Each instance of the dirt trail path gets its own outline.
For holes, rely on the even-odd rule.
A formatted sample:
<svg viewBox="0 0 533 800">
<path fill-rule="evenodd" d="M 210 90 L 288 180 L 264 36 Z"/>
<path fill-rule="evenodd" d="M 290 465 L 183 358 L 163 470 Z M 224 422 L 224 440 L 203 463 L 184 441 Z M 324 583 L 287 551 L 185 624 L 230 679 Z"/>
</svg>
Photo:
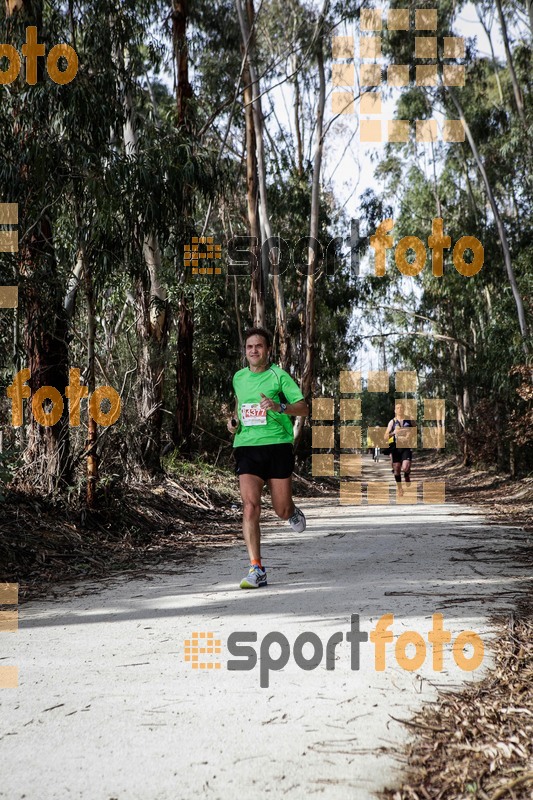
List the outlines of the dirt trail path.
<svg viewBox="0 0 533 800">
<path fill-rule="evenodd" d="M 17 664 L 20 675 L 19 689 L 0 689 L 1 798 L 19 800 L 175 800 L 179 798 L 230 798 L 257 793 L 276 797 L 370 800 L 374 791 L 393 783 L 401 764 L 393 751 L 406 740 L 408 729 L 392 718 L 407 719 L 423 702 L 435 698 L 437 686 L 451 686 L 482 677 L 492 662 L 487 648 L 496 631 L 488 617 L 511 608 L 516 596 L 525 591 L 527 575 L 512 557 L 522 535 L 516 528 L 489 525 L 472 509 L 454 504 L 405 506 L 341 506 L 335 501 L 302 500 L 309 524 L 304 534 L 294 534 L 285 525 L 269 525 L 263 550 L 270 586 L 254 592 L 237 589 L 246 565 L 243 547 L 220 550 L 174 575 L 158 575 L 152 579 L 79 584 L 80 596 L 21 605 L 18 633 L 1 633 L 0 665 Z M 473 674 L 457 668 L 450 645 L 446 645 L 441 673 L 432 670 L 432 648 L 426 641 L 434 613 L 441 613 L 453 639 L 465 628 L 477 632 L 487 647 L 482 667 Z M 360 630 L 370 632 L 383 614 L 394 613 L 394 642 L 385 643 L 385 671 L 375 671 L 373 643 L 361 642 L 359 669 L 352 669 L 350 642 L 346 641 L 352 613 L 360 615 Z M 221 654 L 205 656 L 206 662 L 219 661 L 220 668 L 193 669 L 184 659 L 184 644 L 196 632 L 212 632 L 221 643 Z M 252 649 L 262 656 L 253 670 L 227 670 L 229 635 L 241 631 L 258 633 Z M 419 632 L 427 644 L 425 663 L 410 673 L 396 662 L 395 642 L 407 630 Z M 287 640 L 291 655 L 283 670 L 269 669 L 264 636 L 275 631 Z M 294 646 L 298 636 L 307 630 L 316 643 L 304 645 L 300 657 L 311 658 L 319 636 L 325 650 L 319 666 L 307 671 L 295 664 Z M 377 465 L 365 457 L 365 478 L 392 480 L 387 458 Z M 344 639 L 335 647 L 335 670 L 326 670 L 326 642 L 337 631 Z M 270 644 L 272 662 L 280 656 L 280 647 Z"/>
</svg>

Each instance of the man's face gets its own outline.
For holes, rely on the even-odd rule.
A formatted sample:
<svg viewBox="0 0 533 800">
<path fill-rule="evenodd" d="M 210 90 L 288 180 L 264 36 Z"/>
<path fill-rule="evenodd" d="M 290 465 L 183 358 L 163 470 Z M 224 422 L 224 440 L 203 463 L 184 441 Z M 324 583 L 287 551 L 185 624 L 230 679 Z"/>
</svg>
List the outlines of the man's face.
<svg viewBox="0 0 533 800">
<path fill-rule="evenodd" d="M 258 335 L 253 335 L 246 340 L 246 358 L 250 367 L 265 366 L 268 362 L 269 349 L 263 337 Z"/>
<path fill-rule="evenodd" d="M 395 410 L 396 416 L 402 418 L 403 416 L 403 406 L 402 404 L 398 404 L 395 406 Z"/>
</svg>

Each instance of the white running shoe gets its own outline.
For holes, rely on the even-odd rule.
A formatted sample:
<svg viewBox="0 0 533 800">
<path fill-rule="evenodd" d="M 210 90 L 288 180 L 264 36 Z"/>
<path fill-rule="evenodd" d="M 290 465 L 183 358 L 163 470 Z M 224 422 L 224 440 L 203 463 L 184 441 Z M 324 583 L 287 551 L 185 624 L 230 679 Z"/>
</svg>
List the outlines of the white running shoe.
<svg viewBox="0 0 533 800">
<path fill-rule="evenodd" d="M 261 569 L 258 565 L 250 566 L 247 576 L 241 581 L 240 586 L 241 589 L 252 589 L 267 585 L 267 575 L 265 569 Z"/>
<path fill-rule="evenodd" d="M 295 506 L 295 510 L 293 515 L 288 519 L 288 522 L 293 531 L 300 533 L 306 529 L 306 519 L 304 513 L 300 509 Z"/>
</svg>

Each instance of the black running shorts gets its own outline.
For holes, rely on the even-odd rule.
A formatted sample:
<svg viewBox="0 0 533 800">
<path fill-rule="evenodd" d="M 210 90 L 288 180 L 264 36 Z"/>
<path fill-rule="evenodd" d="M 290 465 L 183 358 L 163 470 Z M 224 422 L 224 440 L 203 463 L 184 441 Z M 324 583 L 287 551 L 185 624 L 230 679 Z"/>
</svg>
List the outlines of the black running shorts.
<svg viewBox="0 0 533 800">
<path fill-rule="evenodd" d="M 391 448 L 392 460 L 393 463 L 401 463 L 404 461 L 412 461 L 412 449 L 408 448 Z"/>
<path fill-rule="evenodd" d="M 257 475 L 265 481 L 272 478 L 277 479 L 290 478 L 294 469 L 294 460 L 293 445 L 288 443 L 281 444 L 270 444 L 258 446 L 246 446 L 234 448 L 237 475 L 248 474 Z"/>
</svg>

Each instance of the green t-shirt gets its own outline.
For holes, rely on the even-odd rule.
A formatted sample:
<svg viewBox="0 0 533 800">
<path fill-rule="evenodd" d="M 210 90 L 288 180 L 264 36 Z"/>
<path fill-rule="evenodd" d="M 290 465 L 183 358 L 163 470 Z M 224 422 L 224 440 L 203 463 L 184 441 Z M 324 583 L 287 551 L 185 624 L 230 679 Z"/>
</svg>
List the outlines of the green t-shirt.
<svg viewBox="0 0 533 800">
<path fill-rule="evenodd" d="M 234 447 L 290 443 L 294 441 L 292 422 L 289 415 L 268 410 L 264 415 L 258 407 L 262 399 L 261 393 L 278 403 L 281 393 L 285 396 L 287 404 L 295 403 L 304 398 L 298 386 L 288 373 L 273 364 L 267 370 L 257 373 L 253 372 L 247 367 L 237 372 L 233 379 L 233 387 L 237 400 L 240 425 L 233 442 Z M 258 422 L 263 424 L 253 424 Z"/>
</svg>

